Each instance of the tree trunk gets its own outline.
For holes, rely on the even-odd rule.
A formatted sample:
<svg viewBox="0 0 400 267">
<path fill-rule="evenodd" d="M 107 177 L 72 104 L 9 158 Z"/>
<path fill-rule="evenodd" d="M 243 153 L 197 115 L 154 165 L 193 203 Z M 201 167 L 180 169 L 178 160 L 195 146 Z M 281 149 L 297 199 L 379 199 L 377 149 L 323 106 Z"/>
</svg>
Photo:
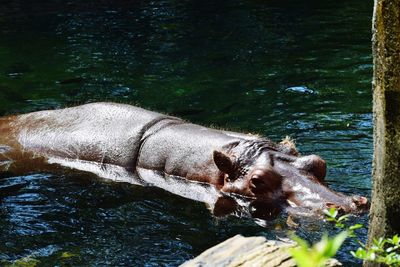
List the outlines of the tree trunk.
<svg viewBox="0 0 400 267">
<path fill-rule="evenodd" d="M 400 233 L 400 191 L 400 0 L 375 0 L 373 23 L 373 46 L 374 68 L 373 91 L 374 133 L 373 185 L 373 192 L 371 209 L 370 213 L 369 244 L 371 244 L 372 239 L 392 235 L 396 233 Z M 364 266 L 379 266 L 379 264 L 367 263 Z"/>
</svg>

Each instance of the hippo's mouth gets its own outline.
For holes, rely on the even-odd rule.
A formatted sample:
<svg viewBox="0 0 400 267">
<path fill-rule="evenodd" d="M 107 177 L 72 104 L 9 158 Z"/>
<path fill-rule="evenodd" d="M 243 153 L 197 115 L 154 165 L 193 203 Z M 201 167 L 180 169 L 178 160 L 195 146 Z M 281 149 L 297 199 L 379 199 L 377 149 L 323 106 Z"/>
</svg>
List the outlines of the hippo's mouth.
<svg viewBox="0 0 400 267">
<path fill-rule="evenodd" d="M 366 197 L 358 196 L 344 196 L 345 201 L 336 203 L 330 202 L 329 201 L 325 202 L 317 201 L 319 202 L 309 203 L 312 201 L 307 201 L 299 204 L 289 199 L 286 200 L 287 204 L 286 210 L 289 214 L 305 216 L 323 215 L 324 211 L 325 210 L 333 208 L 338 211 L 339 215 L 348 214 L 352 214 L 357 215 L 366 213 L 369 209 L 370 203 Z"/>
</svg>

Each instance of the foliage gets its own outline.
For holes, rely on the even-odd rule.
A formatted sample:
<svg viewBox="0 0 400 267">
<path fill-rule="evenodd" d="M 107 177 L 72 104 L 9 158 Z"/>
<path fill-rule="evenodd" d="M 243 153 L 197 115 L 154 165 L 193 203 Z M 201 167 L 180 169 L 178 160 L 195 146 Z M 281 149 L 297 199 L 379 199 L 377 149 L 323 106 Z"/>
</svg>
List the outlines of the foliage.
<svg viewBox="0 0 400 267">
<path fill-rule="evenodd" d="M 351 251 L 351 254 L 355 257 L 363 260 L 376 262 L 385 264 L 389 266 L 400 266 L 400 239 L 398 235 L 396 235 L 391 238 L 384 238 L 374 239 L 372 244 L 370 248 L 366 249 L 365 247 L 359 247 L 356 252 Z"/>
<path fill-rule="evenodd" d="M 41 261 L 37 259 L 36 259 L 31 255 L 29 256 L 23 257 L 11 262 L 3 260 L 4 261 L 0 261 L 0 266 L 9 267 L 35 267 L 42 266 Z M 75 257 L 75 260 L 80 255 L 65 251 L 57 255 L 56 256 L 56 262 L 60 264 L 60 266 L 74 266 L 72 261 Z"/>
<path fill-rule="evenodd" d="M 348 219 L 350 215 L 348 214 L 341 216 L 337 219 L 338 213 L 338 211 L 334 208 L 329 208 L 331 209 L 326 209 L 323 211 L 326 217 L 325 217 L 327 221 L 335 223 L 335 226 L 342 229 L 346 227 L 345 223 Z M 362 228 L 364 226 L 361 224 L 356 224 L 351 226 L 347 228 L 347 230 L 349 234 L 349 237 L 355 238 L 357 242 L 362 246 L 362 242 L 361 242 L 357 239 L 355 234 L 355 230 Z"/>
<path fill-rule="evenodd" d="M 33 258 L 28 256 L 29 257 L 25 257 L 15 260 L 14 262 L 10 263 L 3 262 L 4 265 L 2 266 L 9 267 L 35 267 L 39 266 L 40 262 L 39 260 Z"/>
<path fill-rule="evenodd" d="M 368 248 L 364 243 L 359 240 L 355 234 L 356 230 L 365 226 L 357 224 L 348 227 L 344 224 L 348 219 L 349 215 L 345 215 L 338 217 L 338 210 L 331 208 L 323 211 L 327 221 L 335 223 L 336 228 L 345 229 L 338 234 L 332 237 L 328 237 L 328 235 L 324 234 L 319 242 L 311 246 L 304 240 L 299 237 L 295 236 L 292 238 L 298 243 L 298 247 L 291 249 L 290 253 L 293 258 L 299 267 L 317 267 L 324 266 L 327 260 L 335 256 L 340 247 L 348 236 L 349 237 L 356 241 L 360 246 L 356 252 L 352 251 L 350 253 L 356 258 L 366 261 L 371 261 L 385 264 L 391 266 L 400 267 L 400 238 L 397 234 L 391 238 L 384 238 L 374 239 L 372 245 Z"/>
<path fill-rule="evenodd" d="M 290 250 L 291 255 L 299 267 L 320 267 L 325 265 L 326 261 L 334 257 L 344 241 L 348 235 L 347 231 L 343 231 L 337 235 L 333 237 L 328 237 L 328 235 L 324 234 L 319 242 L 315 244 L 311 247 L 307 242 L 299 237 L 295 236 L 293 238 L 298 244 L 299 246 Z"/>
</svg>

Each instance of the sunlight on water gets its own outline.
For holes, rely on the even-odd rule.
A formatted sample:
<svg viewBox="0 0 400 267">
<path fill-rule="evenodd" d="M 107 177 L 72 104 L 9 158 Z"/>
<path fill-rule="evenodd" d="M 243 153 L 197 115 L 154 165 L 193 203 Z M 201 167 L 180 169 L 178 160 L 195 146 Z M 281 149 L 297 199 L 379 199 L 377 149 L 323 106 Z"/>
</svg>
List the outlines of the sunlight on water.
<svg viewBox="0 0 400 267">
<path fill-rule="evenodd" d="M 337 191 L 369 196 L 372 149 L 371 83 L 372 67 L 370 47 L 371 1 L 260 1 L 256 0 L 214 1 L 26 1 L 3 2 L 0 14 L 0 114 L 12 114 L 106 100 L 137 104 L 143 107 L 175 115 L 194 122 L 238 131 L 259 133 L 277 141 L 288 135 L 294 138 L 302 154 L 318 154 L 328 162 L 328 183 Z M 176 266 L 207 248 L 236 234 L 265 236 L 272 238 L 285 236 L 287 226 L 279 219 L 262 227 L 251 219 L 233 217 L 215 218 L 203 204 L 168 193 L 160 189 L 108 182 L 85 174 L 56 174 L 37 173 L 20 177 L 4 176 L 0 178 L 0 233 L 3 241 L 0 245 L 0 262 L 32 257 L 49 266 L 62 263 L 75 266 L 84 265 Z M 304 220 L 297 232 L 312 241 L 318 240 L 321 232 L 332 229 L 332 225 Z M 347 252 L 357 245 L 347 241 L 338 258 L 348 266 L 354 266 L 355 262 Z M 367 216 L 353 219 L 366 225 Z M 367 233 L 364 229 L 360 238 L 365 240 Z"/>
</svg>

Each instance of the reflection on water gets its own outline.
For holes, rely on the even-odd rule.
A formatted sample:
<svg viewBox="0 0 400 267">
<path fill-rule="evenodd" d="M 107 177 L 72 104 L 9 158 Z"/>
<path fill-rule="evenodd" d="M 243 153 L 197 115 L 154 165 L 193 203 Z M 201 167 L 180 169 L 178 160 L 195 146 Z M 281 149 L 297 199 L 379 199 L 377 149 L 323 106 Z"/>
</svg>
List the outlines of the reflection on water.
<svg viewBox="0 0 400 267">
<path fill-rule="evenodd" d="M 242 0 L 226 1 L 58 1 L 2 1 L 0 13 L 0 114 L 19 113 L 42 109 L 61 107 L 100 100 L 109 100 L 130 103 L 179 116 L 194 122 L 248 132 L 256 132 L 276 140 L 288 135 L 296 139 L 300 152 L 319 154 L 328 161 L 328 182 L 335 190 L 353 194 L 370 195 L 370 164 L 372 152 L 371 123 L 371 92 L 370 16 L 373 1 L 275 1 Z M 50 266 L 64 262 L 74 265 L 124 265 L 139 266 L 168 265 L 175 266 L 210 246 L 239 233 L 246 235 L 284 236 L 288 227 L 279 218 L 263 228 L 250 219 L 232 217 L 216 218 L 200 202 L 192 201 L 158 189 L 131 185 L 110 183 L 82 174 L 34 174 L 18 177 L 4 175 L 0 180 L 0 230 L 3 241 L 0 245 L 0 261 L 31 256 Z M 312 241 L 317 239 L 322 231 L 333 228 L 329 224 L 303 221 L 297 232 Z M 346 252 L 357 246 L 348 241 L 338 258 L 351 267 L 355 263 Z M 366 223 L 366 216 L 354 219 Z M 367 237 L 365 229 L 360 238 Z"/>
</svg>

